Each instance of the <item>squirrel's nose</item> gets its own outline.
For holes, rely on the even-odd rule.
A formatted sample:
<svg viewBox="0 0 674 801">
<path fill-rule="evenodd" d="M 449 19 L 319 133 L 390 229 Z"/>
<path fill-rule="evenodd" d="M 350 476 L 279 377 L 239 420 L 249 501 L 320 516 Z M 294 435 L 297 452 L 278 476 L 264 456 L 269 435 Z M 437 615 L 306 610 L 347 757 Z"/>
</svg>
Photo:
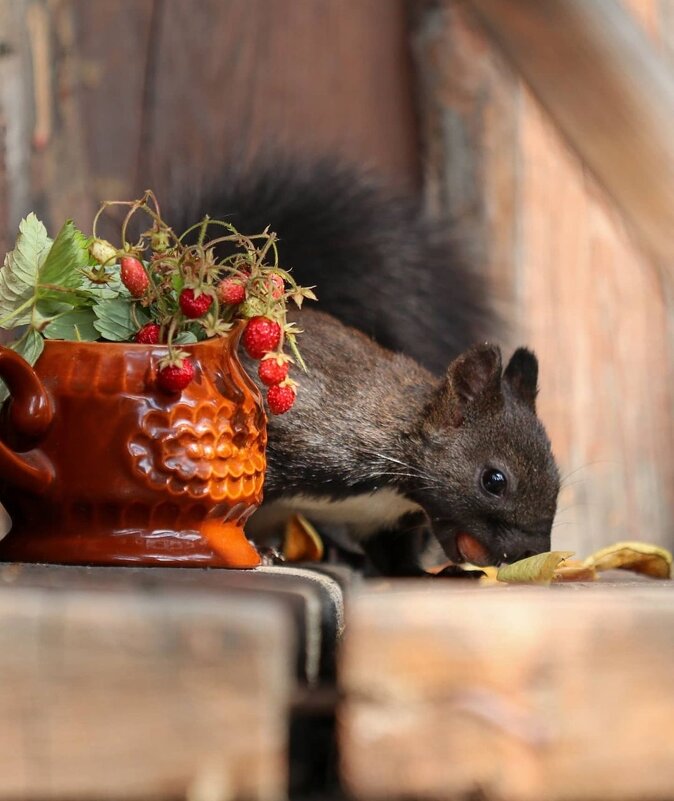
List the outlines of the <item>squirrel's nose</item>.
<svg viewBox="0 0 674 801">
<path fill-rule="evenodd" d="M 537 534 L 533 535 L 522 531 L 516 530 L 511 532 L 503 552 L 503 560 L 509 563 L 515 562 L 538 554 L 550 550 L 550 538 L 549 534 Z"/>
</svg>

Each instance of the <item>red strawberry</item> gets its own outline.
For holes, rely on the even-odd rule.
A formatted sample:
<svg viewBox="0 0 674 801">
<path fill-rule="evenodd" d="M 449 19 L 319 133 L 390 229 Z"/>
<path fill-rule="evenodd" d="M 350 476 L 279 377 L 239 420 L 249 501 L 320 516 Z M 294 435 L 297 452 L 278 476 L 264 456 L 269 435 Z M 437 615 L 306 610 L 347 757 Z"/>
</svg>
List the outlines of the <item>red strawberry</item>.
<svg viewBox="0 0 674 801">
<path fill-rule="evenodd" d="M 276 349 L 280 341 L 281 333 L 281 328 L 278 323 L 264 316 L 258 316 L 250 319 L 247 325 L 242 338 L 244 347 L 251 358 L 260 359 L 266 353 Z"/>
<path fill-rule="evenodd" d="M 296 396 L 295 390 L 290 385 L 274 385 L 269 388 L 267 395 L 267 400 L 270 412 L 274 414 L 282 414 L 288 411 L 294 404 Z"/>
<path fill-rule="evenodd" d="M 198 297 L 195 297 L 195 292 L 192 288 L 183 289 L 179 297 L 179 304 L 182 311 L 185 316 L 191 319 L 195 319 L 202 316 L 209 309 L 212 304 L 213 300 L 212 296 L 202 292 Z"/>
<path fill-rule="evenodd" d="M 155 323 L 148 323 L 141 328 L 135 335 L 135 342 L 141 344 L 158 344 L 160 340 L 160 326 Z"/>
<path fill-rule="evenodd" d="M 222 303 L 232 305 L 237 305 L 243 302 L 246 296 L 246 288 L 240 281 L 234 278 L 224 278 L 218 285 L 218 297 Z"/>
<path fill-rule="evenodd" d="M 120 259 L 121 271 L 121 280 L 132 296 L 138 298 L 142 297 L 148 289 L 150 283 L 149 278 L 142 263 L 137 258 L 130 256 L 125 256 Z"/>
<path fill-rule="evenodd" d="M 157 375 L 157 382 L 159 387 L 164 391 L 170 393 L 177 393 L 187 387 L 194 377 L 195 371 L 193 364 L 189 359 L 182 359 L 179 364 L 170 364 L 160 369 Z"/>
<path fill-rule="evenodd" d="M 270 285 L 270 289 L 271 295 L 274 300 L 278 300 L 282 298 L 285 292 L 285 284 L 283 278 L 279 275 L 275 273 L 271 273 L 268 278 Z"/>
<path fill-rule="evenodd" d="M 269 386 L 279 384 L 287 378 L 288 372 L 288 362 L 281 356 L 278 357 L 266 358 L 261 361 L 258 368 L 258 374 L 262 382 Z"/>
</svg>

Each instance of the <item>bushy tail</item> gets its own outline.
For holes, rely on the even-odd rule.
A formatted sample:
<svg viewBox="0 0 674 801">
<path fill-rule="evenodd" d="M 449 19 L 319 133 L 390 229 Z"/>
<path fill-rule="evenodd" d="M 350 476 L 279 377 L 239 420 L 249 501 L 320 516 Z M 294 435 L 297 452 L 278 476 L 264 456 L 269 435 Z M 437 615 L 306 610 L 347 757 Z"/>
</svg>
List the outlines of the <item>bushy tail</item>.
<svg viewBox="0 0 674 801">
<path fill-rule="evenodd" d="M 365 172 L 330 159 L 300 161 L 275 158 L 246 169 L 234 169 L 220 177 L 218 184 L 183 201 L 180 207 L 170 211 L 169 220 L 180 230 L 208 213 L 211 217 L 228 220 L 245 234 L 256 233 L 268 226 L 278 234 L 282 266 L 290 268 L 299 284 L 316 287 L 320 308 L 366 333 L 388 348 L 406 353 L 437 374 L 444 371 L 452 357 L 473 343 L 494 333 L 495 319 L 485 300 L 486 293 L 481 281 L 463 259 L 446 224 L 429 219 L 418 200 L 389 191 Z"/>
</svg>

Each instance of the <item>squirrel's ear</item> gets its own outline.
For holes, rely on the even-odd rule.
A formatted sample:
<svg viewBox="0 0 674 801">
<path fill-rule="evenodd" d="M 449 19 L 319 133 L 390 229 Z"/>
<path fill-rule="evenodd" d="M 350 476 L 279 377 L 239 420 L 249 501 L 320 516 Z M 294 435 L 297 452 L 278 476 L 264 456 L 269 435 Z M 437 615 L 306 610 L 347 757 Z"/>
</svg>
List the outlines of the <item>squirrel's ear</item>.
<svg viewBox="0 0 674 801">
<path fill-rule="evenodd" d="M 486 344 L 473 346 L 455 359 L 449 366 L 443 389 L 451 410 L 453 425 L 461 425 L 469 406 L 480 404 L 501 402 L 501 394 L 500 390 L 502 366 L 500 349 L 496 346 Z"/>
<path fill-rule="evenodd" d="M 538 362 L 534 353 L 526 348 L 518 348 L 513 355 L 506 368 L 503 379 L 508 383 L 516 397 L 535 411 L 535 403 L 538 391 L 537 383 L 538 379 Z"/>
</svg>

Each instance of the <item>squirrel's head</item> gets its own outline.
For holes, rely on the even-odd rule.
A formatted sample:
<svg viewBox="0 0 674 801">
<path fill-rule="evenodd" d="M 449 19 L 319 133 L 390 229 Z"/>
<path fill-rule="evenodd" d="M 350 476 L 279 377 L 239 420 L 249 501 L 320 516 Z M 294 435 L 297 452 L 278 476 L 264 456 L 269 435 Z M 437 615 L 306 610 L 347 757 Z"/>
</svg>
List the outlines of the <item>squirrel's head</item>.
<svg viewBox="0 0 674 801">
<path fill-rule="evenodd" d="M 499 347 L 480 344 L 469 349 L 454 360 L 434 393 L 421 428 L 423 444 L 419 456 L 419 469 L 426 477 L 412 493 L 428 514 L 435 534 L 450 560 L 482 565 L 512 562 L 550 549 L 550 536 L 559 490 L 559 476 L 546 431 L 536 415 L 538 364 L 535 355 L 525 348 L 518 348 L 503 372 Z"/>
</svg>

